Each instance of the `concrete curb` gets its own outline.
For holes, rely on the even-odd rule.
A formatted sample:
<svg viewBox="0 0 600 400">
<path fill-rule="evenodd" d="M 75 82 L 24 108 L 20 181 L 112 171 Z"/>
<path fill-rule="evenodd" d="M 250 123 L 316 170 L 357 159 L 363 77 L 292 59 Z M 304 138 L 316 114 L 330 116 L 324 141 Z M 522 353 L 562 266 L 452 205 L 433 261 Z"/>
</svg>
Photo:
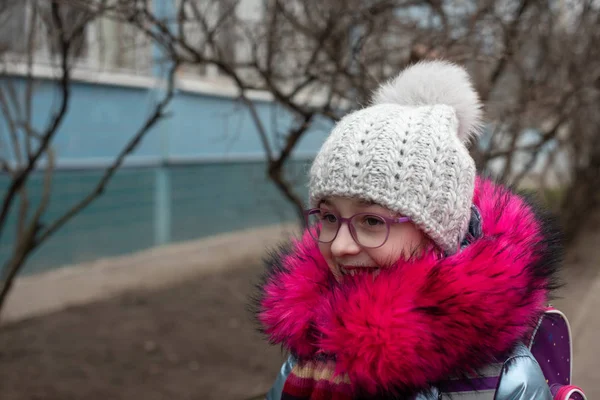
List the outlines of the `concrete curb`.
<svg viewBox="0 0 600 400">
<path fill-rule="evenodd" d="M 260 261 L 267 247 L 272 246 L 298 232 L 296 224 L 284 224 L 234 232 L 199 240 L 159 247 L 124 256 L 99 260 L 74 266 L 69 266 L 43 273 L 18 278 L 5 304 L 0 320 L 0 324 L 13 323 L 17 321 L 108 298 L 136 289 L 155 289 L 170 286 L 205 273 L 240 267 L 247 263 L 255 263 Z"/>
</svg>

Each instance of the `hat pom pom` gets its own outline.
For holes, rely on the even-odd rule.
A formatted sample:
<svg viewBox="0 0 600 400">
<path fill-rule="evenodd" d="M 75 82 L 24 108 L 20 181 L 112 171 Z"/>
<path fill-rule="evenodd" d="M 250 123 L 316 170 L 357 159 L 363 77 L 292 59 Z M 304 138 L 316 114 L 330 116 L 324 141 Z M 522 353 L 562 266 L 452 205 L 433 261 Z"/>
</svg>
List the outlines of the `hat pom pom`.
<svg viewBox="0 0 600 400">
<path fill-rule="evenodd" d="M 470 78 L 465 69 L 455 64 L 445 61 L 438 60 L 420 62 L 403 70 L 397 77 L 382 85 L 376 92 L 372 100 L 372 104 L 387 104 L 392 103 L 407 106 L 415 106 L 444 104 L 454 108 L 459 122 L 457 135 L 462 142 L 466 143 L 481 133 L 482 123 L 482 106 L 478 95 L 473 86 Z"/>
</svg>

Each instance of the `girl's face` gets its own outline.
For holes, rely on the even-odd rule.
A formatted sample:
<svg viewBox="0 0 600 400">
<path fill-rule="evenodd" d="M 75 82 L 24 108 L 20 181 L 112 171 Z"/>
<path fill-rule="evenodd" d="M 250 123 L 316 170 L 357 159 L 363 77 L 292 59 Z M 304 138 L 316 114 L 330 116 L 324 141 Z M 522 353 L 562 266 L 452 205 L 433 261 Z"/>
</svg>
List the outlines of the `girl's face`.
<svg viewBox="0 0 600 400">
<path fill-rule="evenodd" d="M 411 222 L 391 224 L 387 241 L 379 248 L 365 248 L 355 241 L 352 236 L 347 223 L 342 223 L 334 240 L 329 243 L 319 243 L 319 248 L 335 278 L 339 281 L 346 275 L 354 275 L 360 273 L 372 273 L 376 275 L 379 269 L 391 265 L 402 258 L 406 259 L 414 255 L 416 251 L 424 248 L 432 242 Z M 344 218 L 348 218 L 359 213 L 366 213 L 375 214 L 389 218 L 396 218 L 400 216 L 381 206 L 350 198 L 333 196 L 327 198 L 320 203 L 319 208 L 325 213 L 330 212 Z"/>
</svg>

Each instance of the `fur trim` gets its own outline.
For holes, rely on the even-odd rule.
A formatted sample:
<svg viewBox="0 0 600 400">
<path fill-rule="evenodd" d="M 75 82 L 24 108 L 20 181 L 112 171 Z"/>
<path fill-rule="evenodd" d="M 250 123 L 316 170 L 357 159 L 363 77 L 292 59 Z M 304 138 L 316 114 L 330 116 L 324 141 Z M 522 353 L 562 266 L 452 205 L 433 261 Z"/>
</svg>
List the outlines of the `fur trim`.
<svg viewBox="0 0 600 400">
<path fill-rule="evenodd" d="M 459 122 L 458 137 L 465 143 L 481 133 L 482 106 L 478 96 L 465 69 L 455 64 L 445 61 L 438 60 L 420 62 L 405 69 L 395 78 L 383 86 L 374 94 L 373 104 L 384 104 L 389 103 L 410 106 L 445 104 L 454 108 Z"/>
<path fill-rule="evenodd" d="M 488 181 L 477 180 L 474 202 L 479 208 L 483 222 L 483 235 L 457 254 L 441 259 L 431 255 L 419 260 L 401 261 L 385 270 L 374 280 L 368 276 L 349 277 L 340 284 L 334 280 L 317 246 L 307 233 L 293 242 L 291 248 L 271 260 L 257 300 L 257 317 L 271 344 L 279 343 L 301 360 L 328 357 L 335 359 L 339 373 L 347 373 L 357 394 L 402 396 L 427 390 L 435 383 L 448 378 L 472 373 L 500 357 L 533 329 L 547 302 L 549 293 L 555 286 L 554 278 L 561 258 L 559 238 L 547 219 L 541 218 L 524 199 Z"/>
</svg>

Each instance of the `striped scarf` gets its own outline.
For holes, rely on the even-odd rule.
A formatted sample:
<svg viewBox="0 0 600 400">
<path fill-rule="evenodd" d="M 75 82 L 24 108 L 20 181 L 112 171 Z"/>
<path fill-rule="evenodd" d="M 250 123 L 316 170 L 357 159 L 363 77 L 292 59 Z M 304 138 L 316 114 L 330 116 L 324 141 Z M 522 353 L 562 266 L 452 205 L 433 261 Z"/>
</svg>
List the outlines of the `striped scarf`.
<svg viewBox="0 0 600 400">
<path fill-rule="evenodd" d="M 332 361 L 309 361 L 295 365 L 285 382 L 281 399 L 284 400 L 324 400 L 326 399 L 339 400 L 353 399 L 349 378 L 345 375 L 339 376 L 335 376 L 335 363 Z"/>
</svg>

